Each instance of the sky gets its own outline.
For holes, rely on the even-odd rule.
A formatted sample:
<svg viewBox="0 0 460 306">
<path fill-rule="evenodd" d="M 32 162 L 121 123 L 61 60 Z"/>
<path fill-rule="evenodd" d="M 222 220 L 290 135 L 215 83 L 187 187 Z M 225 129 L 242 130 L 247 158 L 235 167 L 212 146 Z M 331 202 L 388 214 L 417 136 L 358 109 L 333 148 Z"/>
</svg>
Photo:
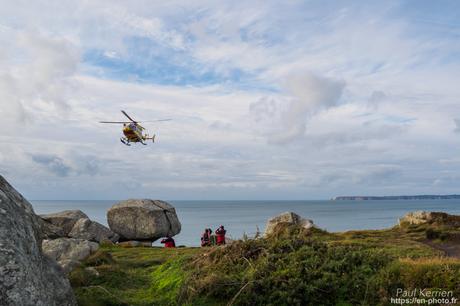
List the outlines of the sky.
<svg viewBox="0 0 460 306">
<path fill-rule="evenodd" d="M 460 178 L 460 1 L 22 1 L 0 0 L 0 172 L 28 199 L 115 199 L 138 198 L 211 200 L 298 199 L 325 199 L 341 195 L 459 194 Z M 120 126 L 99 124 L 100 120 L 113 121 L 125 120 L 120 110 L 124 110 L 137 120 L 173 119 L 172 121 L 144 124 L 151 134 L 156 133 L 156 144 L 124 146 L 119 140 L 122 135 Z"/>
</svg>

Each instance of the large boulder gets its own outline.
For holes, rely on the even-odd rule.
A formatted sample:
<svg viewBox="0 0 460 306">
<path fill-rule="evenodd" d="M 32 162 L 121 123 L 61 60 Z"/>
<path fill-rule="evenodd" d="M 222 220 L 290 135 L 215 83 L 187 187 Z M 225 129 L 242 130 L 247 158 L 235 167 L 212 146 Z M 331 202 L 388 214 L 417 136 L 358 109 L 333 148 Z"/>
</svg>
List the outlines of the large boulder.
<svg viewBox="0 0 460 306">
<path fill-rule="evenodd" d="M 41 228 L 39 218 L 34 212 L 31 204 L 18 193 L 4 178 L 0 175 L 0 305 L 5 306 L 15 305 L 28 306 L 57 306 L 76 305 L 76 301 L 69 282 L 65 277 L 61 269 L 54 260 L 44 255 L 41 250 Z"/>
<path fill-rule="evenodd" d="M 162 237 L 177 235 L 181 229 L 181 224 L 179 221 L 174 207 L 166 202 L 158 200 L 141 199 L 143 200 L 131 199 L 119 203 L 111 207 L 107 213 L 107 218 L 110 229 L 120 235 L 120 240 L 143 240 L 154 241 Z"/>
<path fill-rule="evenodd" d="M 286 212 L 269 219 L 267 222 L 264 234 L 266 236 L 273 234 L 276 227 L 280 225 L 297 225 L 307 229 L 314 227 L 313 221 L 308 219 L 303 218 L 295 213 L 291 212 Z"/>
<path fill-rule="evenodd" d="M 43 240 L 42 246 L 44 255 L 45 254 L 56 261 L 63 269 L 65 273 L 68 273 L 81 263 L 80 262 L 96 251 L 99 247 L 99 243 L 92 242 L 87 240 L 70 238 L 59 238 L 52 240 Z"/>
<path fill-rule="evenodd" d="M 67 210 L 55 213 L 40 215 L 43 220 L 57 227 L 62 229 L 63 237 L 67 236 L 73 228 L 77 221 L 83 218 L 88 218 L 88 216 L 80 210 Z"/>
<path fill-rule="evenodd" d="M 108 240 L 112 242 L 117 242 L 119 238 L 119 235 L 115 233 L 105 226 L 97 222 L 91 220 L 87 218 L 82 218 L 77 221 L 72 229 L 68 235 L 68 236 L 72 238 L 83 239 L 98 242 L 106 241 Z"/>
</svg>

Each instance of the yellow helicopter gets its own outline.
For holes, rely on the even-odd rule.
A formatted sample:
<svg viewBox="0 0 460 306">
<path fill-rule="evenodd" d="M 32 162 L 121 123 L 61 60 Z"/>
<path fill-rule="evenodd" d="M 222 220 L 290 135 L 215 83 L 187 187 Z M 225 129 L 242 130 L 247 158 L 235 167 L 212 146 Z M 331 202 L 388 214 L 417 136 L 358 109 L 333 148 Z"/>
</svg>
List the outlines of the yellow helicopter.
<svg viewBox="0 0 460 306">
<path fill-rule="evenodd" d="M 150 140 L 155 141 L 155 133 L 151 138 L 147 133 L 143 133 L 146 129 L 140 125 L 140 121 L 135 121 L 123 110 L 120 111 L 131 121 L 100 121 L 100 123 L 123 124 L 123 133 L 125 137 L 121 137 L 120 140 L 124 145 L 130 146 L 130 143 L 135 143 L 139 142 L 146 146 L 145 140 Z M 152 122 L 169 121 L 172 119 L 158 119 L 160 120 L 146 121 L 141 122 Z"/>
</svg>

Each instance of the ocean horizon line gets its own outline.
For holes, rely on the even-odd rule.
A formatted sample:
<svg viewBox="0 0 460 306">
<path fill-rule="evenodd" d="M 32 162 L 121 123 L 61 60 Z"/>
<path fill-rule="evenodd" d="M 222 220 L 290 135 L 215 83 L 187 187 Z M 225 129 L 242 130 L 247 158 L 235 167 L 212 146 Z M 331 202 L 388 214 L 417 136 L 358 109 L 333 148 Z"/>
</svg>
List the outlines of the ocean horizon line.
<svg viewBox="0 0 460 306">
<path fill-rule="evenodd" d="M 218 199 L 158 199 L 142 197 L 140 198 L 136 198 L 114 199 L 31 199 L 28 201 L 124 201 L 130 199 L 149 199 L 167 201 L 176 202 L 180 201 L 201 202 L 215 202 L 219 201 L 224 202 L 222 201 L 233 202 L 249 202 L 253 201 L 255 202 L 262 201 L 266 202 L 287 201 L 297 202 L 306 201 L 332 201 L 332 199 L 274 199 Z"/>
</svg>

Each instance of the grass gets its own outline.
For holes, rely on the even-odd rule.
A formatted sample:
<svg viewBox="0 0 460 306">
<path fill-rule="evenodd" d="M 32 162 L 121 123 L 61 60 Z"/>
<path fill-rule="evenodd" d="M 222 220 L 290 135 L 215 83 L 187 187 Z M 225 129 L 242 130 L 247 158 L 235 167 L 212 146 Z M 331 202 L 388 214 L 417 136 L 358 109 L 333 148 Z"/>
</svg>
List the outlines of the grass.
<svg viewBox="0 0 460 306">
<path fill-rule="evenodd" d="M 335 238 L 331 240 L 333 244 L 345 244 L 360 245 L 371 248 L 384 249 L 389 254 L 395 257 L 411 257 L 409 258 L 426 257 L 441 256 L 442 252 L 438 250 L 434 249 L 423 242 L 425 238 L 425 229 L 419 230 L 415 232 L 407 230 L 403 228 L 395 227 L 394 228 L 382 230 L 374 230 L 352 231 L 334 234 Z"/>
<path fill-rule="evenodd" d="M 389 299 L 395 296 L 396 289 L 437 288 L 454 291 L 454 296 L 460 297 L 460 259 L 443 257 L 442 251 L 427 244 L 441 245 L 457 234 L 456 228 L 425 224 L 421 225 L 405 225 L 383 230 L 353 231 L 338 233 L 330 233 L 317 229 L 305 230 L 294 226 L 281 226 L 275 230 L 274 235 L 266 239 L 245 239 L 224 247 L 204 248 L 127 248 L 105 245 L 85 261 L 83 267 L 72 271 L 70 278 L 80 305 L 287 305 L 389 305 Z M 99 275 L 95 275 L 94 268 Z"/>
<path fill-rule="evenodd" d="M 460 260 L 452 258 L 444 258 L 437 257 L 433 258 L 401 259 L 394 261 L 380 272 L 379 287 L 386 289 L 381 291 L 380 299 L 388 301 L 390 297 L 394 297 L 397 288 L 412 290 L 416 288 L 421 289 L 440 289 L 454 292 L 454 297 L 458 297 L 460 293 Z"/>
<path fill-rule="evenodd" d="M 152 248 L 126 248 L 115 246 L 102 246 L 99 250 L 85 261 L 84 266 L 73 271 L 70 275 L 70 280 L 75 291 L 79 305 L 97 306 L 102 305 L 175 305 L 175 296 L 179 296 L 179 291 L 186 274 L 182 269 L 183 262 L 188 260 L 201 250 L 197 248 L 178 248 L 174 249 Z M 94 267 L 100 275 L 97 276 L 88 271 L 87 267 Z"/>
</svg>

